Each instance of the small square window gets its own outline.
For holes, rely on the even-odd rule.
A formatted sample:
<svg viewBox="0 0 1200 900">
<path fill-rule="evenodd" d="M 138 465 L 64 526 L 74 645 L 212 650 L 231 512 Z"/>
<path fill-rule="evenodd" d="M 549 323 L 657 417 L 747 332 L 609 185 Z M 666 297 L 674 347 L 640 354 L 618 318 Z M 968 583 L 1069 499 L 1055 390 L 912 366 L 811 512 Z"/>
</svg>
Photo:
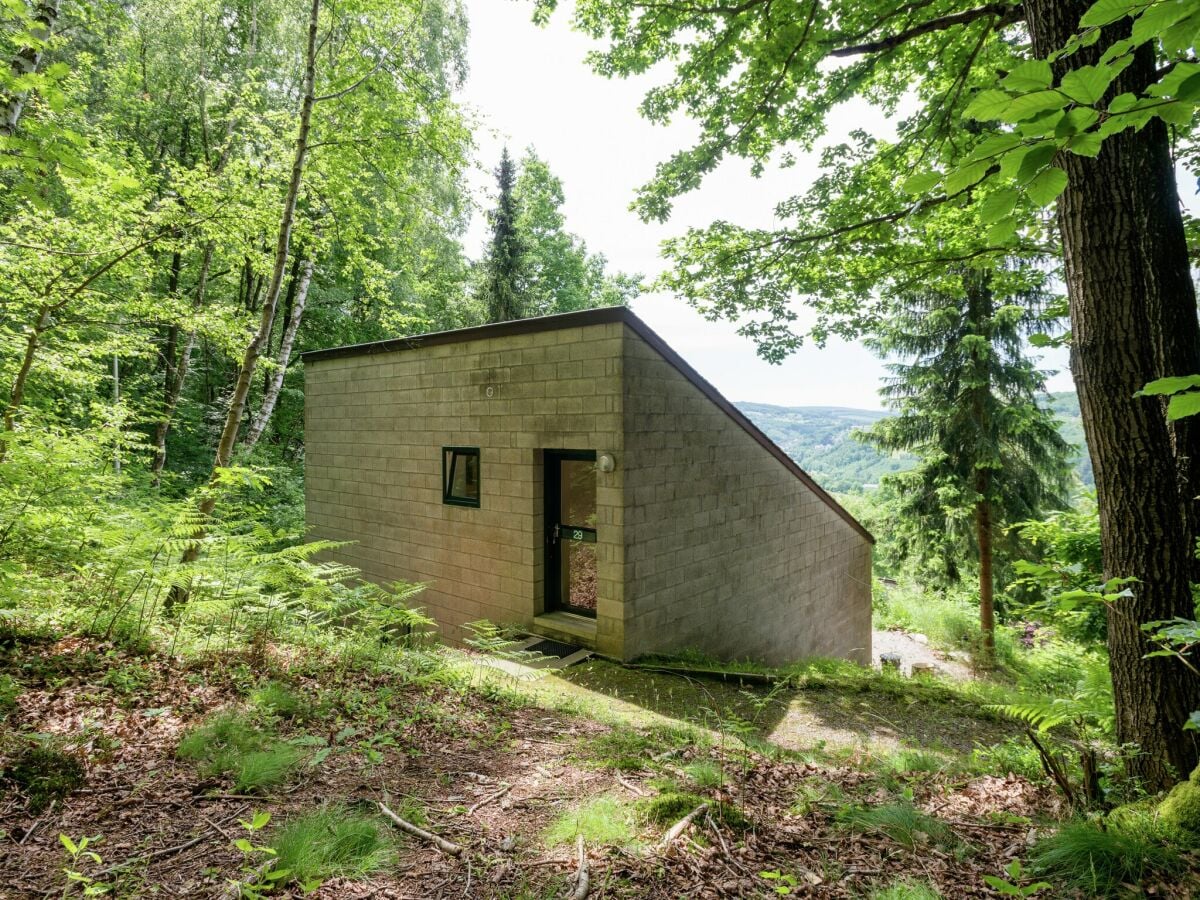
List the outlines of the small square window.
<svg viewBox="0 0 1200 900">
<path fill-rule="evenodd" d="M 473 507 L 480 507 L 480 448 L 460 447 L 445 447 L 443 451 L 443 504 Z"/>
</svg>

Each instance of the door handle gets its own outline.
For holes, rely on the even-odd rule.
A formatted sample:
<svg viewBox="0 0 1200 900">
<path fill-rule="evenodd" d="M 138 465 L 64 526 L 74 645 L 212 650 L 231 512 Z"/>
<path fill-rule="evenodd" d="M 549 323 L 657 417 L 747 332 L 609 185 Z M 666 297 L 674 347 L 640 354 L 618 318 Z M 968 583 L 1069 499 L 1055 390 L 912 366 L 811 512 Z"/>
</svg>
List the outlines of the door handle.
<svg viewBox="0 0 1200 900">
<path fill-rule="evenodd" d="M 559 539 L 560 531 L 560 523 L 555 523 L 552 528 L 551 535 L 551 543 L 557 543 Z"/>
</svg>

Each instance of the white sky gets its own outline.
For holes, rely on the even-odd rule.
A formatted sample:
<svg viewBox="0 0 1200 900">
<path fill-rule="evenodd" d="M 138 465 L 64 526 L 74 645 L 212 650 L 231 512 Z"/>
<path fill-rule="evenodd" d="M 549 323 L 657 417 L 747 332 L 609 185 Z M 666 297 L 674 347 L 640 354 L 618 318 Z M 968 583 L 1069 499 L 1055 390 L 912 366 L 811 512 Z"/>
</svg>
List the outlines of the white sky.
<svg viewBox="0 0 1200 900">
<path fill-rule="evenodd" d="M 637 188 L 649 179 L 657 163 L 687 145 L 695 127 L 684 120 L 662 128 L 639 117 L 638 105 L 654 78 L 612 82 L 592 73 L 583 60 L 591 41 L 568 28 L 568 1 L 544 30 L 531 23 L 532 4 L 526 0 L 466 0 L 471 26 L 469 57 L 471 73 L 461 99 L 476 110 L 484 126 L 477 131 L 478 157 L 484 169 L 475 173 L 474 186 L 481 197 L 494 187 L 493 170 L 505 143 L 516 157 L 530 144 L 564 182 L 566 226 L 585 239 L 591 252 L 604 252 L 614 269 L 654 276 L 664 268 L 658 246 L 664 238 L 722 219 L 747 226 L 771 226 L 775 202 L 803 190 L 817 174 L 815 162 L 802 160 L 791 170 L 772 172 L 756 181 L 741 161 L 726 162 L 700 189 L 679 201 L 667 225 L 645 224 L 628 209 Z M 876 393 L 884 371 L 879 360 L 862 346 L 832 339 L 825 348 L 806 345 L 779 367 L 759 360 L 750 341 L 737 335 L 734 324 L 708 322 L 680 298 L 659 294 L 635 300 L 632 309 L 731 400 L 790 405 L 827 405 L 877 409 L 881 405 Z M 867 127 L 877 134 L 891 131 L 881 115 L 862 104 L 847 107 L 830 122 L 829 141 L 840 141 L 852 127 Z M 482 215 L 477 215 L 466 240 L 468 252 L 478 254 L 487 233 Z M 1065 372 L 1051 379 L 1050 390 L 1071 390 L 1070 377 Z M 1055 354 L 1044 366 L 1065 369 L 1065 354 Z"/>
</svg>

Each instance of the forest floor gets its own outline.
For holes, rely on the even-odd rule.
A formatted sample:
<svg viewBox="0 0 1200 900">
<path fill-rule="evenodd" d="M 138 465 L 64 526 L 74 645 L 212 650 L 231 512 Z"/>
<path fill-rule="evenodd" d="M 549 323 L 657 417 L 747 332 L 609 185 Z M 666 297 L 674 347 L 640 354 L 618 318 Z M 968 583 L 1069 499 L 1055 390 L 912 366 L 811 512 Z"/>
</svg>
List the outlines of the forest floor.
<svg viewBox="0 0 1200 900">
<path fill-rule="evenodd" d="M 369 821 L 383 845 L 375 866 L 329 866 L 304 885 L 316 898 L 556 898 L 577 891 L 576 834 L 584 836 L 590 897 L 635 898 L 802 896 L 856 898 L 899 882 L 932 884 L 947 898 L 996 896 L 982 881 L 1022 855 L 1033 835 L 1063 812 L 1050 788 L 1021 777 L 968 764 L 971 746 L 1001 742 L 1014 728 L 935 684 L 918 685 L 874 675 L 845 690 L 832 681 L 784 689 L 637 671 L 597 660 L 526 683 L 503 678 L 470 657 L 449 651 L 420 655 L 412 669 L 364 667 L 324 654 L 274 647 L 181 660 L 162 654 L 140 655 L 85 639 L 44 637 L 3 648 L 0 672 L 19 683 L 0 750 L 0 898 L 80 896 L 87 885 L 117 897 L 231 897 L 264 894 L 273 857 L 255 847 L 280 845 L 288 824 L 321 807 Z M 56 736 L 57 746 L 84 762 L 82 780 L 37 812 L 13 781 L 14 764 L 33 733 Z M 223 740 L 213 722 L 259 734 L 286 762 L 274 779 L 234 776 L 203 756 Z M 457 857 L 389 826 L 379 803 L 463 848 Z M 60 836 L 93 841 L 72 865 Z M 670 827 L 702 804 L 705 808 L 667 844 Z M 1182 887 L 1145 885 L 1159 896 L 1188 896 Z M 285 875 L 270 896 L 300 896 Z M 262 812 L 271 820 L 253 834 L 242 825 Z M 180 740 L 207 727 L 186 755 Z"/>
</svg>

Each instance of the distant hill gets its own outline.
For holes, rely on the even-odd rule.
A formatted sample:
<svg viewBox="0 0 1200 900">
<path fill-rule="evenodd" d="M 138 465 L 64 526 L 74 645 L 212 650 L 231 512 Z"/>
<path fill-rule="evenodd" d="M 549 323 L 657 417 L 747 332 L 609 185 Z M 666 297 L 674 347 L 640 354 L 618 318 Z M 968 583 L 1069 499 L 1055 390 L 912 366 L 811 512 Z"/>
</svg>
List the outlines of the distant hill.
<svg viewBox="0 0 1200 900">
<path fill-rule="evenodd" d="M 884 475 L 908 469 L 915 465 L 916 458 L 909 454 L 885 455 L 853 438 L 850 433 L 857 428 L 866 428 L 888 415 L 885 411 L 832 407 L 786 407 L 746 402 L 734 404 L 826 489 L 833 492 L 849 492 L 876 485 Z M 1051 394 L 1051 406 L 1060 419 L 1060 430 L 1066 440 L 1081 449 L 1076 467 L 1084 483 L 1090 486 L 1093 482 L 1090 461 L 1083 451 L 1083 433 L 1077 398 L 1073 392 Z"/>
</svg>

